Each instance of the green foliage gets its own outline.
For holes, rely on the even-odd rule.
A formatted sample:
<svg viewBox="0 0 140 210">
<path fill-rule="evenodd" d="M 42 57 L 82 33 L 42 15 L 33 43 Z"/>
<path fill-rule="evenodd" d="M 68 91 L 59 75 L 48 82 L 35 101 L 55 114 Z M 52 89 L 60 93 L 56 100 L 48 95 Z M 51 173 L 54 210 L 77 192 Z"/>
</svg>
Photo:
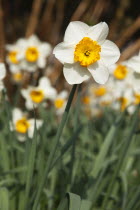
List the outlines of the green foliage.
<svg viewBox="0 0 140 210">
<path fill-rule="evenodd" d="M 19 142 L 16 132 L 10 132 L 10 124 L 12 108 L 4 99 L 1 105 L 0 116 L 0 210 L 84 210 L 140 210 L 140 180 L 139 175 L 140 171 L 139 160 L 140 155 L 139 110 L 139 106 L 132 116 L 128 116 L 127 112 L 120 114 L 110 110 L 104 110 L 104 114 L 100 117 L 92 119 L 88 119 L 86 115 L 82 113 L 78 101 L 76 106 L 70 110 L 71 103 L 77 87 L 74 87 L 61 123 L 55 121 L 54 111 L 53 108 L 48 112 L 42 107 L 40 107 L 38 113 L 44 121 L 40 130 L 35 129 L 33 140 L 27 137 L 26 142 Z"/>
</svg>

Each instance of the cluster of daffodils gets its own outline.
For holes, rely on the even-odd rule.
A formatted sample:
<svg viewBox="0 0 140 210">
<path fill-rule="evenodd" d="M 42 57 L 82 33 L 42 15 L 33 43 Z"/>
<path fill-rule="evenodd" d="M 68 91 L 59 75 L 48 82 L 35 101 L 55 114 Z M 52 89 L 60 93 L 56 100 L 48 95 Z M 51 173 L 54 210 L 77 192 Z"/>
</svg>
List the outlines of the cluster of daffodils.
<svg viewBox="0 0 140 210">
<path fill-rule="evenodd" d="M 101 112 L 101 109 L 105 106 L 109 106 L 114 109 L 116 110 L 123 111 L 127 108 L 128 113 L 132 114 L 134 111 L 136 107 L 140 102 L 140 52 L 139 54 L 135 56 L 124 62 L 112 65 L 109 69 L 110 73 L 110 75 L 109 79 L 107 83 L 103 85 L 95 84 L 90 84 L 88 90 L 87 94 L 84 95 L 82 101 L 84 105 L 84 106 L 89 107 L 95 116 L 95 109 L 97 114 Z"/>
<path fill-rule="evenodd" d="M 27 111 L 25 112 L 18 108 L 15 108 L 12 113 L 12 120 L 10 124 L 11 131 L 15 131 L 17 135 L 17 139 L 21 142 L 23 142 L 28 138 L 26 137 L 32 138 L 34 133 L 35 127 L 38 129 L 42 126 L 43 122 L 44 121 L 40 119 L 28 118 L 28 114 L 35 109 L 39 108 L 39 106 L 44 106 L 42 107 L 48 111 L 49 111 L 50 106 L 55 108 L 56 112 L 56 115 L 59 117 L 64 111 L 66 105 L 68 94 L 69 93 L 65 90 L 58 93 L 56 89 L 52 86 L 50 81 L 48 77 L 44 77 L 40 78 L 37 86 L 30 86 L 25 89 L 21 89 L 21 94 L 25 100 L 25 106 Z"/>
<path fill-rule="evenodd" d="M 39 79 L 39 82 L 38 86 L 30 86 L 25 89 L 23 89 L 22 88 L 21 93 L 25 100 L 25 103 L 27 110 L 32 110 L 40 105 L 42 105 L 45 107 L 47 107 L 50 101 L 53 106 L 54 106 L 56 110 L 56 114 L 61 115 L 63 112 L 65 108 L 68 95 L 68 92 L 65 90 L 59 93 L 57 91 L 51 84 L 50 80 L 46 77 L 43 77 Z"/>
<path fill-rule="evenodd" d="M 136 107 L 136 105 L 140 103 L 140 53 L 126 61 L 119 63 L 120 52 L 117 46 L 111 41 L 107 40 L 107 36 L 109 31 L 108 26 L 104 21 L 96 25 L 91 26 L 79 21 L 75 21 L 70 23 L 66 29 L 63 42 L 55 46 L 53 53 L 58 60 L 63 64 L 63 73 L 66 80 L 69 84 L 81 84 L 83 81 L 88 87 L 81 99 L 82 106 L 88 115 L 99 115 L 105 106 L 107 106 L 120 111 L 127 109 L 129 113 L 133 113 Z M 28 137 L 32 139 L 36 123 L 36 128 L 38 129 L 43 125 L 43 120 L 37 119 L 29 118 L 31 112 L 38 109 L 42 106 L 47 112 L 51 108 L 53 108 L 58 118 L 62 115 L 66 106 L 68 95 L 67 89 L 59 91 L 51 84 L 51 80 L 46 75 L 42 75 L 43 71 L 41 73 L 42 77 L 37 76 L 37 80 L 32 83 L 27 82 L 21 85 L 20 93 L 25 102 L 25 104 L 26 112 L 24 112 L 19 108 L 14 108 L 10 125 L 11 130 L 16 132 L 17 136 L 20 141 L 25 141 Z M 6 46 L 7 54 L 6 60 L 9 66 L 9 69 L 12 74 L 12 79 L 17 82 L 23 81 L 26 72 L 32 73 L 33 77 L 37 69 L 44 69 L 47 65 L 47 58 L 53 49 L 49 43 L 42 43 L 34 34 L 28 38 L 24 39 L 19 39 L 15 44 Z M 0 78 L 0 88 L 3 86 L 1 81 L 5 75 L 5 70 L 3 64 L 0 64 L 1 73 Z M 91 78 L 95 80 L 88 80 Z"/>
<path fill-rule="evenodd" d="M 24 71 L 25 72 L 35 72 L 38 68 L 42 68 L 41 69 L 45 67 L 47 62 L 47 58 L 50 54 L 52 50 L 52 48 L 50 44 L 46 42 L 42 42 L 34 35 L 33 35 L 28 38 L 22 38 L 18 40 L 15 44 L 11 45 L 6 45 L 7 55 L 6 59 L 9 66 L 9 69 L 12 74 L 13 79 L 18 82 L 22 80 Z"/>
<path fill-rule="evenodd" d="M 79 21 L 74 21 L 69 24 L 66 30 L 64 37 L 64 41 L 56 46 L 53 52 L 58 60 L 64 64 L 63 72 L 65 78 L 69 84 L 79 84 L 87 80 L 91 77 L 93 77 L 96 83 L 94 83 L 90 86 L 87 94 L 83 96 L 82 101 L 85 106 L 90 106 L 92 111 L 98 109 L 100 107 L 108 105 L 115 109 L 123 111 L 124 109 L 128 108 L 128 112 L 131 113 L 135 110 L 136 105 L 140 103 L 140 87 L 139 83 L 140 79 L 140 54 L 124 62 L 116 64 L 120 56 L 119 48 L 112 42 L 106 39 L 108 34 L 108 27 L 106 23 L 102 22 L 94 26 L 89 26 L 86 24 Z"/>
</svg>

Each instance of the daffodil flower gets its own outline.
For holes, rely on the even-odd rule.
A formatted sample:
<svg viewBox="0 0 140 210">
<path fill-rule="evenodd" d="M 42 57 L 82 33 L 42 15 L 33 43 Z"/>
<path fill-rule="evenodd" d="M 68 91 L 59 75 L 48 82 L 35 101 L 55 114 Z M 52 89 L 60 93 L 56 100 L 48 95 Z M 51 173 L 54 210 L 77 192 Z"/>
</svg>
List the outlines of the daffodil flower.
<svg viewBox="0 0 140 210">
<path fill-rule="evenodd" d="M 22 112 L 19 108 L 15 108 L 12 113 L 12 122 L 10 122 L 10 128 L 11 130 L 16 132 L 18 136 L 18 140 L 22 142 L 26 140 L 26 135 L 28 135 L 31 139 L 33 136 L 34 131 L 35 127 L 35 122 L 36 124 L 36 128 L 39 129 L 41 126 L 43 122 L 42 120 L 36 120 L 36 123 L 35 121 L 35 119 L 31 118 L 32 119 L 28 119 L 26 113 Z"/>
<path fill-rule="evenodd" d="M 39 85 L 37 87 L 31 86 L 30 86 L 26 89 L 22 89 L 21 92 L 22 95 L 26 100 L 25 104 L 27 109 L 31 110 L 32 109 L 35 107 L 36 107 L 41 103 L 45 101 L 47 99 L 54 100 L 56 96 L 56 92 L 55 88 L 52 87 L 50 81 L 47 77 L 41 77 L 39 81 Z"/>
<path fill-rule="evenodd" d="M 20 44 L 21 48 L 20 55 L 22 57 L 21 68 L 24 70 L 31 72 L 35 72 L 37 68 L 44 68 L 46 64 L 47 60 L 46 60 L 49 55 L 50 55 L 52 48 L 50 44 L 46 42 L 42 42 L 36 37 L 38 36 L 33 35 L 26 39 L 20 39 Z"/>
<path fill-rule="evenodd" d="M 109 76 L 109 72 L 108 67 L 113 64 L 118 60 L 120 56 L 120 52 L 117 46 L 112 42 L 106 39 L 109 30 L 107 24 L 103 22 L 93 26 L 89 26 L 82 22 L 78 21 L 74 21 L 69 24 L 65 32 L 64 38 L 64 42 L 60 43 L 55 47 L 53 52 L 58 60 L 64 64 L 63 72 L 65 78 L 69 84 L 79 84 L 88 79 L 92 76 L 97 83 L 102 84 L 107 82 Z"/>
<path fill-rule="evenodd" d="M 17 71 L 21 69 L 21 65 L 22 55 L 21 57 L 23 46 L 21 44 L 21 39 L 19 39 L 13 44 L 7 44 L 6 47 L 7 52 L 6 59 L 6 60 L 9 65 L 9 70 L 12 72 Z"/>
<path fill-rule="evenodd" d="M 61 115 L 64 111 L 66 104 L 67 101 L 66 100 L 68 96 L 68 92 L 64 90 L 65 91 L 62 91 L 58 94 L 56 96 L 54 100 L 54 105 L 56 110 L 56 114 L 59 115 Z"/>
</svg>

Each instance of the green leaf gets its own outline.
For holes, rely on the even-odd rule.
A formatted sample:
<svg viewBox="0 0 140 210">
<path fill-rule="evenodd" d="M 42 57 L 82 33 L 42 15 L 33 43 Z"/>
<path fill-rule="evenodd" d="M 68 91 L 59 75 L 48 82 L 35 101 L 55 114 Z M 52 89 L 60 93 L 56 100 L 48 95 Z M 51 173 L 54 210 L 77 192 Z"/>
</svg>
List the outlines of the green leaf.
<svg viewBox="0 0 140 210">
<path fill-rule="evenodd" d="M 124 114 L 120 115 L 122 116 L 119 116 L 115 122 L 111 127 L 103 143 L 99 153 L 95 161 L 93 169 L 91 173 L 91 175 L 95 178 L 97 177 L 100 171 L 104 164 L 104 161 L 109 149 L 111 144 L 114 139 L 115 135 L 117 134 L 118 130 L 120 127 L 121 122 L 124 116 Z"/>
<path fill-rule="evenodd" d="M 7 189 L 5 188 L 0 188 L 0 210 L 9 210 L 9 193 Z"/>
<path fill-rule="evenodd" d="M 89 201 L 85 200 L 81 200 L 80 196 L 76 194 L 71 193 L 67 193 L 65 197 L 61 202 L 57 210 L 90 210 L 91 204 Z"/>
</svg>

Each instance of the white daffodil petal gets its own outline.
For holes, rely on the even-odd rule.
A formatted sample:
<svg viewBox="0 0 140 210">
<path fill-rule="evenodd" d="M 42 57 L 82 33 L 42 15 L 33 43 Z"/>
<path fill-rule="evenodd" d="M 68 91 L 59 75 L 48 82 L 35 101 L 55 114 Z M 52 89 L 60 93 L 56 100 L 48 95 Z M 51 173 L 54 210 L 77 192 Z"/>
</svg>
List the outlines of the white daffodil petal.
<svg viewBox="0 0 140 210">
<path fill-rule="evenodd" d="M 60 62 L 65 63 L 73 63 L 74 61 L 74 46 L 72 45 L 67 44 L 63 42 L 57 45 L 56 46 L 53 51 L 53 54 L 55 54 L 55 56 Z"/>
<path fill-rule="evenodd" d="M 120 56 L 120 52 L 119 49 L 116 44 L 115 44 L 111 41 L 107 40 L 102 44 L 101 49 L 101 54 L 100 52 L 101 59 L 104 64 L 104 65 L 109 66 L 117 62 Z"/>
<path fill-rule="evenodd" d="M 39 50 L 40 54 L 44 57 L 48 56 L 51 52 L 52 48 L 50 44 L 48 43 L 42 43 L 41 45 L 40 43 Z"/>
<path fill-rule="evenodd" d="M 31 35 L 27 40 L 29 45 L 32 46 L 37 46 L 41 43 L 40 42 L 36 35 Z"/>
<path fill-rule="evenodd" d="M 96 64 L 93 64 L 89 66 L 88 67 L 89 72 L 91 73 L 95 81 L 100 84 L 105 84 L 107 81 L 109 77 L 109 71 L 107 67 L 103 66 L 98 63 L 94 63 Z"/>
<path fill-rule="evenodd" d="M 28 120 L 28 121 L 30 125 L 29 129 L 28 130 L 28 135 L 31 139 L 32 138 L 34 134 L 35 124 L 36 122 L 36 129 L 38 129 L 42 126 L 43 122 L 42 120 L 36 120 L 35 122 L 35 119 L 32 119 Z"/>
<path fill-rule="evenodd" d="M 48 85 L 50 87 L 51 84 L 49 79 L 46 77 L 42 77 L 41 79 L 40 77 L 39 83 L 39 87 L 42 89 L 46 89 Z"/>
<path fill-rule="evenodd" d="M 70 23 L 67 28 L 65 32 L 64 38 L 64 42 L 71 43 L 75 43 L 79 42 L 82 38 L 86 36 L 87 30 L 88 32 L 89 27 L 88 25 L 82 22 L 78 21 L 74 21 Z"/>
<path fill-rule="evenodd" d="M 57 97 L 58 98 L 66 99 L 68 97 L 68 93 L 65 89 L 64 91 L 60 92 Z"/>
<path fill-rule="evenodd" d="M 25 105 L 28 110 L 31 110 L 37 107 L 37 105 L 30 100 L 26 100 Z"/>
<path fill-rule="evenodd" d="M 4 63 L 0 63 L 0 79 L 2 80 L 6 75 L 6 71 L 5 64 Z"/>
<path fill-rule="evenodd" d="M 44 68 L 46 64 L 46 58 L 42 57 L 40 57 L 37 62 L 38 67 L 40 68 Z"/>
<path fill-rule="evenodd" d="M 132 58 L 128 60 L 127 64 L 130 68 L 134 69 L 132 70 L 138 73 L 140 73 L 140 56 L 133 56 Z"/>
<path fill-rule="evenodd" d="M 47 89 L 43 91 L 45 92 L 44 93 L 47 99 L 51 99 L 52 100 L 56 98 L 56 95 L 57 93 L 55 89 L 51 87 L 49 87 L 47 91 Z"/>
<path fill-rule="evenodd" d="M 133 88 L 134 90 L 135 91 L 140 93 L 140 73 L 134 72 L 132 75 Z"/>
<path fill-rule="evenodd" d="M 4 89 L 4 85 L 3 81 L 0 81 L 0 91 Z"/>
<path fill-rule="evenodd" d="M 96 25 L 89 28 L 88 33 L 88 37 L 89 37 L 93 40 L 98 41 L 99 44 L 103 43 L 105 40 L 108 34 L 109 29 L 107 24 L 104 22 L 100 22 L 100 23 Z"/>
<path fill-rule="evenodd" d="M 21 39 L 17 39 L 19 40 L 17 41 L 15 46 L 19 46 L 20 48 L 24 48 L 26 46 L 27 42 L 24 38 L 19 38 Z"/>
<path fill-rule="evenodd" d="M 29 97 L 29 91 L 26 89 L 22 89 L 21 91 L 21 95 L 26 99 L 30 98 Z"/>
<path fill-rule="evenodd" d="M 16 121 L 22 118 L 24 114 L 23 113 L 19 108 L 14 108 L 12 113 L 13 119 L 13 123 L 14 123 L 18 122 Z"/>
<path fill-rule="evenodd" d="M 79 84 L 86 80 L 90 78 L 90 74 L 87 69 L 86 67 L 83 67 L 78 64 L 80 63 L 76 63 L 72 64 L 64 64 L 64 66 L 63 70 L 64 76 L 68 83 L 71 84 Z"/>
</svg>

